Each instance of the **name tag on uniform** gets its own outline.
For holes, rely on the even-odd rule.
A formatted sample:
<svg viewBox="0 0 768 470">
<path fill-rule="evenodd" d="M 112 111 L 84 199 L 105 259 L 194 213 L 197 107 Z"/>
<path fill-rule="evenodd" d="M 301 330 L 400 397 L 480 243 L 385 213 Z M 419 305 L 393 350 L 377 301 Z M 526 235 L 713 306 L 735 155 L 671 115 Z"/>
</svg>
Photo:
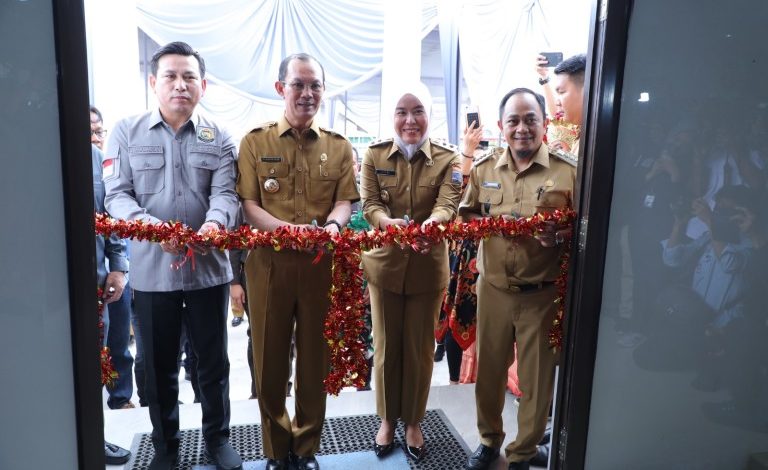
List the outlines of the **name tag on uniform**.
<svg viewBox="0 0 768 470">
<path fill-rule="evenodd" d="M 262 156 L 261 158 L 261 162 L 270 163 L 275 163 L 282 162 L 282 157 L 280 156 Z"/>
<path fill-rule="evenodd" d="M 484 181 L 482 182 L 482 186 L 483 188 L 496 189 L 501 189 L 501 185 L 499 182 L 495 182 Z"/>
<path fill-rule="evenodd" d="M 451 182 L 454 184 L 461 184 L 463 179 L 462 174 L 460 171 L 454 171 L 456 170 L 452 171 Z"/>
<path fill-rule="evenodd" d="M 375 172 L 377 175 L 396 176 L 396 172 L 393 168 L 392 170 L 386 169 L 376 169 Z"/>
</svg>

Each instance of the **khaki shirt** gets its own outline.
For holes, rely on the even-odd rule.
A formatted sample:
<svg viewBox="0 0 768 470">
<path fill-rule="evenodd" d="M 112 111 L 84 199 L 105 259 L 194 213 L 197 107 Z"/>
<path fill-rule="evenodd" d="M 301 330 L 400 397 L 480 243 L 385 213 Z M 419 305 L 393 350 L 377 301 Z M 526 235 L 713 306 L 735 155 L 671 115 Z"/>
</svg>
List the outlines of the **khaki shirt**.
<svg viewBox="0 0 768 470">
<path fill-rule="evenodd" d="M 511 161 L 513 157 L 508 149 L 498 149 L 480 158 L 470 172 L 469 182 L 458 212 L 463 216 L 470 213 L 486 216 L 512 215 L 518 217 L 528 217 L 537 212 L 544 213 L 559 209 L 572 208 L 576 174 L 576 167 L 550 154 L 546 144 L 542 144 L 534 156 L 532 165 L 518 174 Z M 555 280 L 559 273 L 559 258 L 563 247 L 543 247 L 536 239 L 528 237 L 508 239 L 497 235 L 481 241 L 478 256 L 478 269 L 481 275 L 494 286 L 505 289 L 515 286 Z"/>
<path fill-rule="evenodd" d="M 459 156 L 455 147 L 428 139 L 416 153 L 410 161 L 406 160 L 391 138 L 371 145 L 364 155 L 361 172 L 361 189 L 364 217 L 374 228 L 378 228 L 382 217 L 402 218 L 406 215 L 417 224 L 431 217 L 440 222 L 450 221 L 456 216 L 457 206 L 461 196 L 462 176 Z M 449 273 L 447 244 L 444 242 L 432 248 L 428 254 L 420 254 L 410 249 L 402 249 L 395 246 L 375 249 L 363 254 L 363 265 L 366 278 L 373 284 L 391 292 L 407 294 L 425 293 L 442 289 L 447 286 Z"/>
<path fill-rule="evenodd" d="M 355 181 L 351 145 L 345 137 L 333 131 L 320 127 L 314 120 L 311 126 L 300 134 L 294 130 L 283 115 L 279 121 L 266 123 L 256 128 L 244 137 L 240 144 L 239 171 L 237 191 L 242 199 L 254 201 L 274 217 L 293 224 L 307 224 L 314 220 L 320 225 L 324 224 L 336 201 L 358 201 L 359 195 Z"/>
<path fill-rule="evenodd" d="M 210 120 L 196 113 L 176 132 L 164 122 L 158 109 L 119 121 L 111 132 L 104 161 L 105 207 L 112 217 L 131 221 L 140 220 L 150 223 L 178 221 L 197 231 L 205 221 L 214 221 L 226 227 L 232 227 L 238 207 L 237 195 L 234 190 L 236 173 L 235 167 L 236 147 L 230 136 Z M 212 250 L 206 255 L 195 254 L 195 263 L 187 262 L 178 270 L 169 267 L 182 258 L 163 251 L 157 242 L 131 240 L 131 284 L 138 291 L 159 292 L 202 289 L 227 283 L 233 278 L 226 251 Z"/>
</svg>

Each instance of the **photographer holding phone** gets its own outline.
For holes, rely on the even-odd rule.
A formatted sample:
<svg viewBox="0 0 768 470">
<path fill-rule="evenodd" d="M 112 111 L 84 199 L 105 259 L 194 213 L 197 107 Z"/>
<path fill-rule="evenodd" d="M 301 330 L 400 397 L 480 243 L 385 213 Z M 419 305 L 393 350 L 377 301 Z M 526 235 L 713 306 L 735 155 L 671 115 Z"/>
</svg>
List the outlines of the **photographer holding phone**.
<svg viewBox="0 0 768 470">
<path fill-rule="evenodd" d="M 542 93 L 545 98 L 546 108 L 548 117 L 552 118 L 556 117 L 555 96 L 554 91 L 550 82 L 551 78 L 549 74 L 549 69 L 555 67 L 557 64 L 550 63 L 547 57 L 540 52 L 535 59 L 535 69 L 538 76 L 538 82 L 541 87 Z"/>
</svg>

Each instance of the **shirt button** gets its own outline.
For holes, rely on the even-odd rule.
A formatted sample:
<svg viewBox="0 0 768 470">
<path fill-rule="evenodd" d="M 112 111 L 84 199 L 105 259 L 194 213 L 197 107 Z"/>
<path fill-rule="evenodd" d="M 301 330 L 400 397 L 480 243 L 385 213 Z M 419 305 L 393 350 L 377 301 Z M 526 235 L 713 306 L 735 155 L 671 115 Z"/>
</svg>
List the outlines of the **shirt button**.
<svg viewBox="0 0 768 470">
<path fill-rule="evenodd" d="M 321 174 L 325 177 L 329 176 L 328 175 L 328 172 L 324 172 Z"/>
<path fill-rule="evenodd" d="M 303 172 L 303 167 L 298 167 L 297 170 L 299 173 Z"/>
<path fill-rule="evenodd" d="M 150 166 L 151 165 L 147 162 L 145 162 L 144 166 L 145 168 L 149 168 Z"/>
<path fill-rule="evenodd" d="M 174 167 L 177 168 L 181 167 L 179 166 L 181 165 L 177 162 L 178 163 L 175 163 Z"/>
<path fill-rule="evenodd" d="M 270 174 L 274 174 L 275 173 L 275 169 L 273 168 L 272 167 L 269 171 Z"/>
<path fill-rule="evenodd" d="M 298 150 L 302 150 L 303 149 L 303 145 L 298 145 Z"/>
<path fill-rule="evenodd" d="M 303 212 L 302 211 L 298 211 L 297 214 L 298 217 L 302 217 L 303 216 Z"/>
<path fill-rule="evenodd" d="M 182 194 L 182 191 L 178 191 L 177 194 L 179 196 L 183 195 Z"/>
<path fill-rule="evenodd" d="M 202 166 L 206 167 L 207 165 L 208 167 L 208 163 L 207 161 L 203 161 L 202 164 Z"/>
<path fill-rule="evenodd" d="M 520 198 L 515 198 L 514 202 L 520 202 Z"/>
<path fill-rule="evenodd" d="M 301 189 L 297 189 L 297 193 L 299 194 L 303 194 L 303 190 Z"/>
<path fill-rule="evenodd" d="M 485 200 L 485 202 L 490 202 L 490 198 L 488 195 Z"/>
<path fill-rule="evenodd" d="M 410 190 L 410 186 L 406 186 L 405 190 L 406 188 L 406 191 Z"/>
</svg>

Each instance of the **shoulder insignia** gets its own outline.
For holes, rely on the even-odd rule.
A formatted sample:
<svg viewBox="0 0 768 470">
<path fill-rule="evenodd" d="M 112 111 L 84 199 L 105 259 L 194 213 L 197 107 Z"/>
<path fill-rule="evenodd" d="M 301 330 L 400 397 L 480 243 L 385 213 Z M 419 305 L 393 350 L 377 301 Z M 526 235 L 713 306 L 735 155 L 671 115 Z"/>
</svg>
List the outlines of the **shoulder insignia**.
<svg viewBox="0 0 768 470">
<path fill-rule="evenodd" d="M 277 121 L 269 121 L 264 123 L 263 123 L 253 128 L 250 132 L 255 132 L 267 129 L 273 127 L 277 125 Z"/>
<path fill-rule="evenodd" d="M 320 130 L 337 137 L 347 140 L 346 136 L 337 132 L 332 129 L 320 126 Z"/>
<path fill-rule="evenodd" d="M 495 160 L 496 154 L 497 153 L 494 149 L 490 149 L 480 156 L 474 159 L 473 166 L 478 166 L 487 161 L 491 160 Z"/>
<path fill-rule="evenodd" d="M 430 138 L 431 143 L 440 147 L 456 153 L 458 153 L 458 148 L 457 146 L 452 144 L 444 139 L 434 138 Z"/>
<path fill-rule="evenodd" d="M 381 146 L 386 144 L 390 144 L 395 140 L 392 138 L 387 138 L 385 139 L 378 139 L 373 141 L 369 143 L 369 147 L 374 147 Z"/>
<path fill-rule="evenodd" d="M 574 167 L 578 166 L 578 160 L 577 156 L 559 149 L 554 150 L 550 150 L 550 156 L 553 156 L 560 160 L 565 162 Z"/>
</svg>

